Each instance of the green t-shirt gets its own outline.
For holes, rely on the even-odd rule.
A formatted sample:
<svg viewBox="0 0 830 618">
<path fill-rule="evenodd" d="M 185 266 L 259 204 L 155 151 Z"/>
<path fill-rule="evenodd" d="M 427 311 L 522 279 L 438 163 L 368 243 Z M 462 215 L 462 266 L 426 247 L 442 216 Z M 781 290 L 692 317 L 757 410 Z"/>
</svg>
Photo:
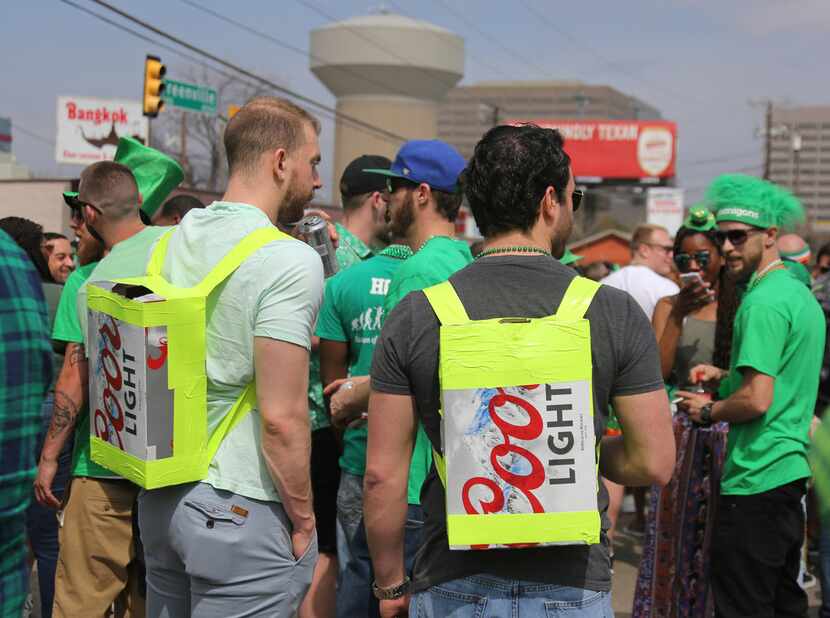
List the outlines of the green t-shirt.
<svg viewBox="0 0 830 618">
<path fill-rule="evenodd" d="M 410 292 L 420 290 L 442 282 L 473 261 L 468 245 L 461 241 L 444 236 L 435 236 L 427 241 L 413 256 L 405 261 L 392 278 L 384 304 L 383 317 L 388 316 L 394 307 Z M 420 494 L 421 488 L 432 464 L 432 448 L 421 424 L 418 429 L 410 467 L 408 490 L 408 503 L 413 504 L 420 504 Z"/>
<path fill-rule="evenodd" d="M 55 317 L 52 335 L 53 339 L 70 343 L 84 343 L 84 337 L 79 318 L 77 300 L 79 290 L 97 266 L 98 262 L 94 262 L 78 268 L 72 272 L 63 287 Z M 114 476 L 112 472 L 91 461 L 89 457 L 89 439 L 88 408 L 86 403 L 79 413 L 74 437 L 73 458 L 73 476 L 87 476 L 99 478 L 110 478 Z"/>
<path fill-rule="evenodd" d="M 823 356 L 826 329 L 823 311 L 808 288 L 785 269 L 771 271 L 745 293 L 735 319 L 730 372 L 721 394 L 728 395 L 738 390 L 742 381 L 741 369 L 750 368 L 775 378 L 773 402 L 765 414 L 749 422 L 731 424 L 727 440 L 728 448 L 721 484 L 721 493 L 727 495 L 750 495 L 764 492 L 811 475 L 807 457 L 809 427 L 812 420 Z"/>
<path fill-rule="evenodd" d="M 330 419 L 325 409 L 320 369 L 319 352 L 313 351 L 310 356 L 309 371 L 309 393 L 308 398 L 311 430 L 313 431 L 330 426 Z M 339 242 L 336 257 L 338 264 L 338 274 L 343 271 L 370 258 L 373 254 L 371 248 L 364 243 L 338 222 L 335 226 L 339 236 Z"/>
<path fill-rule="evenodd" d="M 146 265 L 149 259 L 150 249 L 155 240 L 170 228 L 151 226 L 115 245 L 106 257 L 96 264 L 89 274 L 86 280 L 81 282 L 76 295 L 76 309 L 79 329 L 88 355 L 87 326 L 88 319 L 87 308 L 87 281 L 99 281 L 143 275 L 146 271 Z M 113 472 L 93 462 L 90 456 L 90 433 L 88 409 L 83 409 L 76 424 L 72 476 L 104 477 L 109 478 L 118 477 Z M 69 286 L 69 279 L 65 287 Z"/>
<path fill-rule="evenodd" d="M 315 334 L 322 339 L 349 343 L 349 376 L 365 376 L 369 374 L 376 341 L 380 332 L 384 310 L 383 303 L 391 278 L 402 264 L 406 253 L 400 253 L 402 246 L 394 245 L 378 255 L 339 273 L 328 280 Z M 340 467 L 347 472 L 361 476 L 365 473 L 367 434 L 365 422 L 356 427 L 348 428 L 343 436 L 343 454 L 340 460 Z M 403 257 L 393 257 L 394 253 Z"/>
</svg>

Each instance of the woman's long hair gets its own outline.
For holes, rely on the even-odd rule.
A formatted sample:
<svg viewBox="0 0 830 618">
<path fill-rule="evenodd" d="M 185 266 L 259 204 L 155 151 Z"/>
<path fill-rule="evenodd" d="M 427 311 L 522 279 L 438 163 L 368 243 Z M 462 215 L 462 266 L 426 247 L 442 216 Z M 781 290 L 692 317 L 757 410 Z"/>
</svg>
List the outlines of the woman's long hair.
<svg viewBox="0 0 830 618">
<path fill-rule="evenodd" d="M 734 319 L 740 302 L 740 297 L 734 282 L 728 277 L 725 263 L 721 268 L 718 277 L 718 293 L 717 300 L 718 304 L 716 322 L 714 348 L 712 363 L 716 366 L 723 369 L 728 369 L 730 365 Z M 688 238 L 697 234 L 703 235 L 715 248 L 719 255 L 723 258 L 722 250 L 716 239 L 715 230 L 701 231 L 684 226 L 679 229 L 676 235 L 674 243 L 674 254 L 680 253 L 683 241 Z"/>
</svg>

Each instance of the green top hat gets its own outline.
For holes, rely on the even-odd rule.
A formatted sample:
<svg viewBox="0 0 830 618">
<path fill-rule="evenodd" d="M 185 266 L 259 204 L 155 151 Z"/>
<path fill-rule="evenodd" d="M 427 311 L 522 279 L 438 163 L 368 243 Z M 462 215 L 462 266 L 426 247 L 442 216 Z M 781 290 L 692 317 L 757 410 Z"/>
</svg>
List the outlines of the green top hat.
<svg viewBox="0 0 830 618">
<path fill-rule="evenodd" d="M 140 214 L 143 221 L 148 224 L 153 215 L 168 196 L 170 192 L 180 184 L 184 177 L 183 171 L 177 161 L 155 149 L 149 147 L 130 137 L 121 137 L 119 142 L 114 161 L 129 167 L 135 178 L 142 200 Z M 81 206 L 76 201 L 78 194 L 74 192 L 63 192 L 64 201 L 70 206 Z"/>
</svg>

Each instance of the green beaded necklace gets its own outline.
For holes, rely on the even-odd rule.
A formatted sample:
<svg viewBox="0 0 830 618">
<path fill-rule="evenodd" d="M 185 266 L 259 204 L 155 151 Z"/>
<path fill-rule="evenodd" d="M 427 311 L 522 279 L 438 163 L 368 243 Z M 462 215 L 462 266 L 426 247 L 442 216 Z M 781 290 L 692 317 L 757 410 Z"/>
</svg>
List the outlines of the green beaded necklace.
<svg viewBox="0 0 830 618">
<path fill-rule="evenodd" d="M 381 253 L 381 255 L 403 260 L 407 259 L 414 254 L 408 246 L 397 244 L 393 244 L 385 248 Z"/>
<path fill-rule="evenodd" d="M 495 247 L 483 250 L 474 257 L 477 259 L 498 254 L 517 253 L 522 253 L 546 255 L 552 257 L 551 252 L 532 246 L 510 246 L 506 247 Z"/>
</svg>

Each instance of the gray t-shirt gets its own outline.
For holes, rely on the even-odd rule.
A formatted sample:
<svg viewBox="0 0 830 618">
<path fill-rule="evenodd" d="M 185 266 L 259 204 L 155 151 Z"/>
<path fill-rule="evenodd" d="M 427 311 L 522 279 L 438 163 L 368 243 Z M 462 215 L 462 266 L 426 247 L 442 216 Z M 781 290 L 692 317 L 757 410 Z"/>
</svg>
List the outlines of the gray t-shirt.
<svg viewBox="0 0 830 618">
<path fill-rule="evenodd" d="M 425 519 L 424 538 L 414 564 L 413 591 L 419 591 L 440 583 L 476 574 L 606 591 L 611 587 L 609 551 L 606 533 L 608 497 L 603 484 L 599 483 L 598 507 L 603 521 L 602 543 L 591 546 L 555 546 L 540 548 L 451 551 L 447 545 L 445 491 L 433 467 L 425 482 L 421 496 Z M 611 397 L 652 392 L 663 388 L 655 335 L 643 311 L 629 294 L 604 285 L 598 292 L 587 313 L 591 328 L 595 422 L 597 441 L 604 433 Z M 422 291 L 410 293 L 388 316 L 376 347 L 371 375 L 373 389 L 384 393 L 414 396 L 417 413 L 434 448 L 440 450 L 440 434 L 438 364 L 438 321 Z M 479 259 L 450 278 L 471 320 L 505 317 L 542 317 L 554 314 L 575 272 L 549 256 L 502 256 Z"/>
</svg>

